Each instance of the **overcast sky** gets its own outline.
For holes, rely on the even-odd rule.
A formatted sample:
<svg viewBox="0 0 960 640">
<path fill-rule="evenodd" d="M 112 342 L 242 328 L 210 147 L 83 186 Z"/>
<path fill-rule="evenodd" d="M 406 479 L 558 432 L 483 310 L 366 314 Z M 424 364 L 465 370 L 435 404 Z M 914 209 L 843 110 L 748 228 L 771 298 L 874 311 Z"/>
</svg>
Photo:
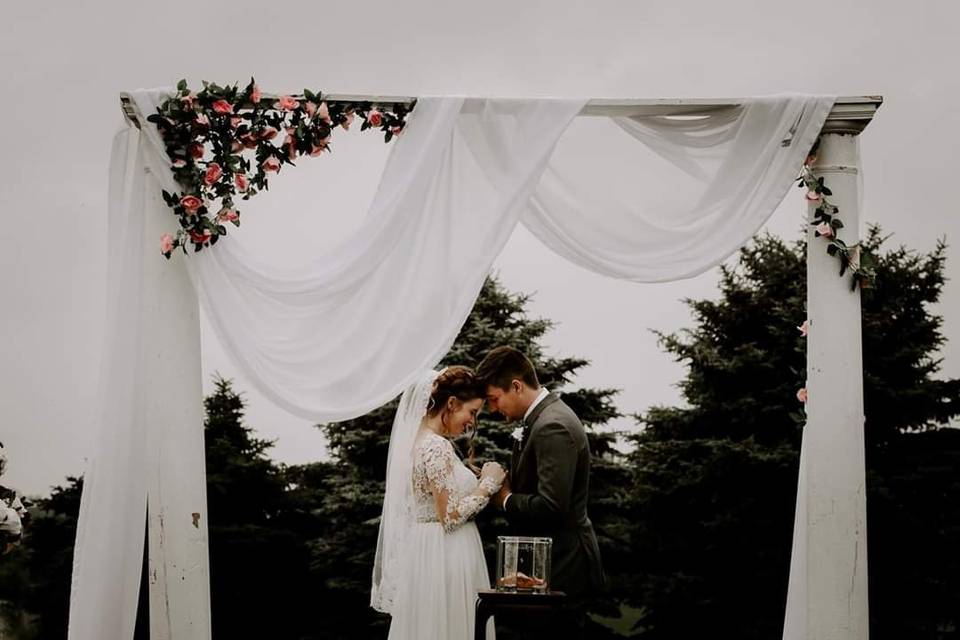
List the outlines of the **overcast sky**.
<svg viewBox="0 0 960 640">
<path fill-rule="evenodd" d="M 174 84 L 178 79 L 244 82 L 252 75 L 270 92 L 298 92 L 304 87 L 342 93 L 621 97 L 732 97 L 792 91 L 847 95 L 882 94 L 887 101 L 862 137 L 865 194 L 863 219 L 882 223 L 895 242 L 928 251 L 942 235 L 952 241 L 960 235 L 956 201 L 960 76 L 956 69 L 960 4 L 953 2 L 740 2 L 558 1 L 270 3 L 236 0 L 228 2 L 5 2 L 0 21 L 0 110 L 6 123 L 4 152 L 0 157 L 0 301 L 0 437 L 11 459 L 4 483 L 35 494 L 82 470 L 94 404 L 105 300 L 105 208 L 110 137 L 122 122 L 117 94 L 123 90 Z M 512 290 L 535 293 L 530 311 L 561 323 L 547 338 L 552 354 L 583 356 L 593 361 L 578 383 L 623 389 L 618 406 L 627 413 L 676 400 L 681 369 L 659 350 L 649 328 L 674 329 L 690 324 L 682 298 L 715 295 L 716 272 L 673 284 L 639 285 L 605 279 L 561 261 L 520 228 L 496 263 L 503 283 Z M 284 173 L 245 210 L 243 234 L 261 244 L 264 255 L 281 260 L 295 254 L 305 237 L 332 245 L 357 223 L 372 195 L 387 149 L 371 136 L 338 140 L 335 154 Z M 275 457 L 293 463 L 324 457 L 324 444 L 316 428 L 269 405 L 235 372 L 206 325 L 202 339 L 206 386 L 215 370 L 233 378 L 250 402 L 248 421 L 265 437 L 276 439 Z M 949 281 L 940 308 L 948 337 L 960 336 L 960 259 L 949 251 Z M 803 207 L 794 189 L 767 227 L 775 233 L 796 238 Z M 960 347 L 955 339 L 944 349 L 944 376 L 960 377 Z"/>
</svg>

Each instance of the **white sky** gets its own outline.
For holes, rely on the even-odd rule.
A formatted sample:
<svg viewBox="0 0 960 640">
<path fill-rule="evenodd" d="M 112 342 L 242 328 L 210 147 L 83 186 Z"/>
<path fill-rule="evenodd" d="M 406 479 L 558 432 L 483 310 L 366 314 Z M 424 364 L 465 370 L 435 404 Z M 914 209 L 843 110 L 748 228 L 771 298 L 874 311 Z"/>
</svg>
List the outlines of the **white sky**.
<svg viewBox="0 0 960 640">
<path fill-rule="evenodd" d="M 305 87 L 343 93 L 622 97 L 731 97 L 789 91 L 885 95 L 886 103 L 861 139 L 865 181 L 864 220 L 881 222 L 896 242 L 928 251 L 939 237 L 956 238 L 960 227 L 955 200 L 960 117 L 960 76 L 956 71 L 960 5 L 953 2 L 779 2 L 505 1 L 464 2 L 267 3 L 238 0 L 231 2 L 6 2 L 0 20 L 0 113 L 7 124 L 5 152 L 0 157 L 0 437 L 11 459 L 3 483 L 36 494 L 82 470 L 95 395 L 105 293 L 105 204 L 109 142 L 121 120 L 117 93 L 126 89 L 173 84 L 183 76 L 190 81 L 245 82 L 252 74 L 268 92 L 295 92 Z M 669 285 L 635 285 L 602 278 L 559 260 L 520 228 L 496 264 L 505 285 L 515 291 L 536 292 L 531 312 L 561 322 L 547 342 L 555 354 L 585 356 L 594 362 L 578 379 L 579 384 L 624 388 L 619 405 L 625 413 L 676 400 L 681 368 L 660 352 L 648 328 L 670 329 L 690 325 L 682 298 L 714 295 L 716 273 Z M 357 222 L 372 194 L 386 148 L 370 136 L 337 143 L 335 154 L 285 173 L 245 211 L 243 233 L 279 260 L 307 237 L 333 243 Z M 265 437 L 277 439 L 276 458 L 294 463 L 321 458 L 325 452 L 319 431 L 262 401 L 236 373 L 206 326 L 203 349 L 205 379 L 217 370 L 236 380 L 251 402 L 247 421 Z M 960 336 L 960 258 L 950 251 L 949 282 L 940 308 L 948 337 Z M 767 227 L 780 235 L 796 237 L 802 208 L 795 189 Z M 943 352 L 945 376 L 960 377 L 960 346 L 953 340 Z"/>
</svg>

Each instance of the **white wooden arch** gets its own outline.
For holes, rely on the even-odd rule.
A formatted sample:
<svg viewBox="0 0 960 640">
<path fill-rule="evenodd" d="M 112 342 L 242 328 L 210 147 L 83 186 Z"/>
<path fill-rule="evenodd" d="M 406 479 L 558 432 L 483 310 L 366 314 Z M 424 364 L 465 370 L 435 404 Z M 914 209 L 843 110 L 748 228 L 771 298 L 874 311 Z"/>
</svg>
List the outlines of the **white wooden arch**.
<svg viewBox="0 0 960 640">
<path fill-rule="evenodd" d="M 836 259 L 828 256 L 809 230 L 807 264 L 808 314 L 816 323 L 807 340 L 807 425 L 804 429 L 788 600 L 785 640 L 867 640 L 868 632 L 866 520 L 860 294 L 838 275 Z M 167 220 L 156 217 L 146 221 L 142 289 L 157 292 L 142 299 L 143 355 L 148 380 L 165 380 L 164 385 L 146 385 L 149 442 L 148 533 L 150 626 L 152 640 L 205 640 L 211 637 L 200 345 L 199 302 L 182 260 L 156 260 L 155 241 L 166 229 Z M 838 235 L 848 244 L 856 243 L 860 200 L 860 159 L 858 138 L 883 101 L 879 96 L 839 97 L 825 124 L 814 174 L 826 176 L 833 193 L 831 201 L 841 208 L 845 225 Z M 581 111 L 582 116 L 678 115 L 703 113 L 741 103 L 739 99 L 594 99 Z M 370 101 L 383 104 L 412 101 L 404 97 L 330 95 L 327 100 Z M 123 110 L 133 125 L 140 127 L 140 118 L 127 95 L 121 94 Z M 170 406 L 165 400 L 170 391 L 189 401 Z M 190 451 L 187 457 L 167 455 L 170 451 Z M 152 389 L 164 387 L 165 395 L 150 396 Z M 806 203 L 810 219 L 816 206 Z M 160 200 L 159 185 L 150 192 Z"/>
</svg>

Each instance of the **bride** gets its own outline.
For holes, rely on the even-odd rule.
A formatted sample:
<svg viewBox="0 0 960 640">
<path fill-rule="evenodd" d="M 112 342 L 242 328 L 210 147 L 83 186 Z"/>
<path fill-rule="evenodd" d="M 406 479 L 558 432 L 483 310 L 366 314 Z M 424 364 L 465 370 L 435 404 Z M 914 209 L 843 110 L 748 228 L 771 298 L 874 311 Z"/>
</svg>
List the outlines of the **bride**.
<svg viewBox="0 0 960 640">
<path fill-rule="evenodd" d="M 471 369 L 454 365 L 439 372 L 428 371 L 402 395 L 393 425 L 388 457 L 385 495 L 373 575 L 371 606 L 392 616 L 389 640 L 469 640 L 473 633 L 477 590 L 491 587 L 481 543 L 473 517 L 483 509 L 502 484 L 506 472 L 497 464 L 488 461 L 478 473 L 472 463 L 472 448 L 466 464 L 459 459 L 450 440 L 475 425 L 477 415 L 483 404 L 484 390 Z M 494 640 L 492 620 L 487 629 L 487 640 Z"/>
</svg>

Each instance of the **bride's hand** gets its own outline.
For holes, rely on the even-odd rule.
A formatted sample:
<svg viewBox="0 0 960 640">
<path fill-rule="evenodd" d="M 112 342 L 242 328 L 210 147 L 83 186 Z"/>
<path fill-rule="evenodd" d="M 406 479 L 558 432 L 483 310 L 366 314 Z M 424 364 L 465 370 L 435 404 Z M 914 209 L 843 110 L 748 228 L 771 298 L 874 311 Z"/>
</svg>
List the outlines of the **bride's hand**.
<svg viewBox="0 0 960 640">
<path fill-rule="evenodd" d="M 480 478 L 482 480 L 488 477 L 492 480 L 499 486 L 503 481 L 505 479 L 506 473 L 499 463 L 493 462 L 486 462 L 481 469 Z"/>
</svg>

